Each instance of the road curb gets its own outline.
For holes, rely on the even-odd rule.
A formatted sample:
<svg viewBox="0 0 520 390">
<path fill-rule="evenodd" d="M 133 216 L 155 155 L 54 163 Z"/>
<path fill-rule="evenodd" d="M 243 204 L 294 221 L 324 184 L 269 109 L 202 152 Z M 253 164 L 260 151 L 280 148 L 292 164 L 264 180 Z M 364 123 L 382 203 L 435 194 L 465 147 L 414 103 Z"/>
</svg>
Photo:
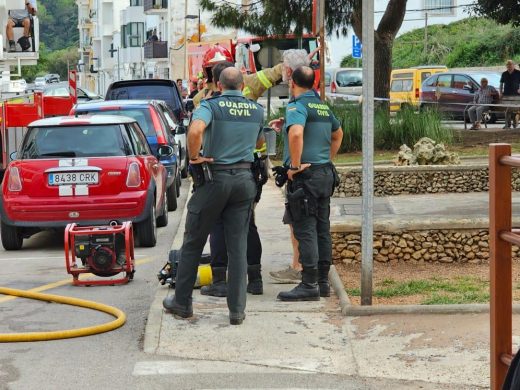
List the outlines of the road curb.
<svg viewBox="0 0 520 390">
<path fill-rule="evenodd" d="M 163 299 L 168 295 L 170 289 L 163 286 L 159 286 L 156 291 L 155 296 L 150 308 L 145 329 L 143 348 L 144 352 L 148 354 L 155 354 L 159 346 L 160 340 L 160 336 L 164 311 L 162 304 Z M 192 184 L 190 181 L 189 191 L 185 206 L 181 217 L 177 231 L 171 245 L 171 249 L 180 249 L 183 241 L 186 220 L 188 209 L 187 205 L 192 193 Z"/>
<path fill-rule="evenodd" d="M 362 306 L 352 305 L 344 286 L 335 267 L 331 266 L 329 276 L 330 282 L 335 292 L 338 297 L 342 314 L 347 317 L 360 316 L 385 315 L 400 314 L 468 314 L 489 313 L 489 304 L 457 304 L 435 305 L 388 305 Z M 513 314 L 520 314 L 520 304 L 513 304 Z"/>
</svg>

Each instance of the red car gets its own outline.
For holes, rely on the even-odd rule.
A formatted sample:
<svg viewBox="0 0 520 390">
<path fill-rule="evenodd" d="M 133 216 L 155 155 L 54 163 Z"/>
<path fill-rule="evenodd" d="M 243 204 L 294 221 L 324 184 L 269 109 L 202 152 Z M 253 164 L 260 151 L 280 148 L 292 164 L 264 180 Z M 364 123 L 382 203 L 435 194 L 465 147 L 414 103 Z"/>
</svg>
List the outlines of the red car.
<svg viewBox="0 0 520 390">
<path fill-rule="evenodd" d="M 107 224 L 111 221 L 131 221 L 135 223 L 137 236 L 142 246 L 155 246 L 157 238 L 157 227 L 166 226 L 168 222 L 166 178 L 168 174 L 157 158 L 174 153 L 172 146 L 165 145 L 158 148 L 157 156 L 153 155 L 142 131 L 135 119 L 122 116 L 95 116 L 59 117 L 39 120 L 30 124 L 15 159 L 9 163 L 2 184 L 2 200 L 0 204 L 1 222 L 1 240 L 5 250 L 17 250 L 21 248 L 24 239 L 41 230 L 64 228 L 68 223 L 75 222 L 81 225 Z"/>
</svg>

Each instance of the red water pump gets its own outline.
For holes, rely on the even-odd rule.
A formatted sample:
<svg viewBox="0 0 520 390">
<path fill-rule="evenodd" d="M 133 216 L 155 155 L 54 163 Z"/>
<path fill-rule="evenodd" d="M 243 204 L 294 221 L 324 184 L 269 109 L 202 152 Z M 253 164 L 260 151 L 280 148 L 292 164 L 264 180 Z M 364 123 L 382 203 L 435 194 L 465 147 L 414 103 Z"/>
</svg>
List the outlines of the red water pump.
<svg viewBox="0 0 520 390">
<path fill-rule="evenodd" d="M 73 285 L 110 285 L 126 283 L 133 278 L 135 271 L 133 228 L 131 222 L 119 223 L 115 221 L 105 226 L 79 226 L 74 223 L 67 225 L 65 232 L 64 247 L 67 272 L 73 276 Z M 121 273 L 125 273 L 125 277 L 96 280 L 79 280 L 80 273 L 90 273 L 103 278 L 112 277 Z"/>
</svg>

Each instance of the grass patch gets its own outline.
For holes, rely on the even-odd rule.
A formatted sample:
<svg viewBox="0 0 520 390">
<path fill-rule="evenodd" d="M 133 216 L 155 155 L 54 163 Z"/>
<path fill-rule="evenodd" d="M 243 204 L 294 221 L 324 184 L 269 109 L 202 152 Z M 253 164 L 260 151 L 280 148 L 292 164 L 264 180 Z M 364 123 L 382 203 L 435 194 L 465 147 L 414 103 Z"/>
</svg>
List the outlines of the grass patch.
<svg viewBox="0 0 520 390">
<path fill-rule="evenodd" d="M 489 301 L 489 282 L 473 277 L 465 276 L 452 279 L 446 279 L 435 277 L 426 279 L 397 282 L 392 279 L 386 279 L 379 283 L 374 289 L 373 296 L 380 298 L 390 298 L 411 296 L 415 295 L 424 297 L 420 303 L 425 305 L 440 304 L 482 303 Z M 352 288 L 346 290 L 347 294 L 351 296 L 360 296 L 360 288 Z"/>
</svg>

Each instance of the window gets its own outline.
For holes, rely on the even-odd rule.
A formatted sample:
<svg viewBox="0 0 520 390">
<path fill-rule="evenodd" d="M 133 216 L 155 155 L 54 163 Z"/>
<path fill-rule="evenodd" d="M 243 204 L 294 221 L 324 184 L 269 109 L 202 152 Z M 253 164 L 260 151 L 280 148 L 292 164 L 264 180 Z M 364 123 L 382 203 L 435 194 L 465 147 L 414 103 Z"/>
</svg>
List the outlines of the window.
<svg viewBox="0 0 520 390">
<path fill-rule="evenodd" d="M 123 25 L 121 31 L 121 37 L 122 41 L 121 43 L 123 48 L 132 47 L 142 47 L 144 40 L 144 23 L 140 23 L 134 22 L 136 23 L 128 23 L 127 25 Z"/>
<path fill-rule="evenodd" d="M 132 144 L 133 144 L 136 155 L 151 155 L 151 152 L 148 146 L 146 139 L 143 134 L 141 130 L 138 126 L 134 125 L 130 125 L 128 127 Z"/>
<path fill-rule="evenodd" d="M 455 14 L 455 0 L 424 0 L 424 12 L 430 15 L 450 15 Z"/>
<path fill-rule="evenodd" d="M 142 6 L 143 4 L 143 0 L 130 0 L 130 6 Z"/>
<path fill-rule="evenodd" d="M 426 86 L 430 86 L 431 87 L 436 85 L 438 76 L 434 76 L 434 77 L 429 78 L 425 83 Z"/>
<path fill-rule="evenodd" d="M 413 87 L 413 83 L 411 79 L 400 79 L 398 80 L 393 80 L 391 84 L 391 92 L 407 92 L 412 91 Z"/>
<path fill-rule="evenodd" d="M 437 86 L 440 87 L 448 88 L 451 86 L 451 82 L 452 76 L 450 75 L 440 75 L 437 80 Z"/>
<path fill-rule="evenodd" d="M 65 126 L 34 128 L 30 129 L 21 152 L 22 158 L 27 159 L 69 157 L 91 157 L 114 156 L 125 156 L 127 151 L 124 144 L 121 134 L 121 130 L 119 125 L 88 125 L 84 126 Z"/>
<path fill-rule="evenodd" d="M 471 83 L 470 79 L 465 76 L 461 75 L 455 75 L 453 81 L 453 88 L 458 89 L 463 89 L 464 87 L 465 86 L 469 86 L 467 87 L 471 88 Z"/>
</svg>

